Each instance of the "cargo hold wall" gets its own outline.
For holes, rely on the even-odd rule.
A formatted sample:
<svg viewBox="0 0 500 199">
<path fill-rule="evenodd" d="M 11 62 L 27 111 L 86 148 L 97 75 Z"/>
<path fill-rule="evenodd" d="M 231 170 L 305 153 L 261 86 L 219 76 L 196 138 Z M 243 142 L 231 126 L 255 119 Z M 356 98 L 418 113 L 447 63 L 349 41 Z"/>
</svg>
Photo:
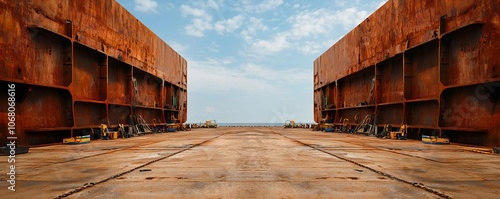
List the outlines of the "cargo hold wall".
<svg viewBox="0 0 500 199">
<path fill-rule="evenodd" d="M 59 142 L 65 137 L 89 134 L 101 124 L 108 124 L 112 127 L 122 124 L 128 125 L 129 114 L 139 114 L 149 124 L 164 125 L 174 116 L 184 123 L 187 118 L 187 61 L 114 0 L 91 1 L 81 0 L 62 1 L 22 0 L 16 1 L 0 0 L 0 88 L 4 89 L 0 94 L 0 113 L 1 145 L 5 144 L 7 133 L 7 85 L 14 83 L 16 99 L 16 133 L 18 144 L 34 145 Z"/>
<path fill-rule="evenodd" d="M 376 114 L 379 129 L 388 124 L 395 126 L 408 124 L 410 137 L 419 139 L 421 135 L 436 135 L 447 136 L 453 142 L 487 146 L 500 146 L 500 41 L 500 2 L 496 0 L 472 1 L 390 0 L 340 40 L 314 61 L 314 114 L 316 123 L 327 116 L 334 119 L 334 123 L 339 124 L 341 118 L 348 118 L 352 125 L 357 125 L 353 117 L 358 114 L 361 119 L 368 114 Z"/>
</svg>

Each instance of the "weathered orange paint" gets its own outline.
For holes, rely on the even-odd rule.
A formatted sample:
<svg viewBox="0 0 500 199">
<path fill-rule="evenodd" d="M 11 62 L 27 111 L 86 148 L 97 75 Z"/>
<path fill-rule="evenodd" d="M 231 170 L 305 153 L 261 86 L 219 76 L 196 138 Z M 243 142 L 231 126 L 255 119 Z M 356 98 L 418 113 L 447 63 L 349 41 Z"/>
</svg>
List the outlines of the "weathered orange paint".
<svg viewBox="0 0 500 199">
<path fill-rule="evenodd" d="M 16 130 L 19 144 L 41 144 L 62 141 L 60 138 L 89 132 L 103 122 L 113 126 L 129 123 L 127 118 L 132 112 L 141 115 L 148 123 L 165 124 L 172 114 L 179 118 L 182 123 L 186 122 L 187 104 L 187 61 L 114 0 L 91 1 L 83 0 L 53 1 L 31 0 L 22 0 L 18 1 L 0 0 L 0 86 L 6 90 L 0 93 L 0 102 L 7 102 L 7 84 L 16 83 Z M 170 107 L 165 99 L 173 97 L 165 92 L 165 87 L 173 87 L 177 89 L 178 106 Z M 0 127 L 2 135 L 1 143 L 5 142 L 7 123 L 5 119 L 0 119 Z M 0 103 L 0 118 L 7 118 L 7 103 Z M 138 95 L 134 92 L 133 79 L 137 79 Z"/>
<path fill-rule="evenodd" d="M 500 42 L 495 38 L 500 38 L 500 2 L 495 0 L 476 1 L 390 0 L 350 32 L 314 61 L 314 93 L 315 121 L 327 116 L 335 118 L 335 123 L 339 123 L 341 118 L 350 118 L 351 123 L 355 124 L 352 117 L 357 113 L 361 114 L 361 118 L 370 113 L 377 114 L 379 128 L 386 124 L 399 125 L 408 123 L 410 136 L 417 139 L 423 134 L 439 134 L 449 136 L 452 142 L 457 142 L 489 146 L 500 146 L 500 115 L 499 111 L 500 97 Z M 333 89 L 336 96 L 327 95 Z M 368 105 L 359 106 L 360 102 L 368 102 Z M 372 80 L 376 80 L 374 86 L 370 85 Z"/>
</svg>

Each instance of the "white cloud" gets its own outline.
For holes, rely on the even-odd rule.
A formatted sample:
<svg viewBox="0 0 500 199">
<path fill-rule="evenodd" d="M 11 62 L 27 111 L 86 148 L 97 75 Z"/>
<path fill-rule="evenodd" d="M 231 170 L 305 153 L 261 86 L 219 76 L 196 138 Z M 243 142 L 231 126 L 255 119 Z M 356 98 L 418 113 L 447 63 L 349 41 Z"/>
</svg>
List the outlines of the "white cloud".
<svg viewBox="0 0 500 199">
<path fill-rule="evenodd" d="M 196 36 L 197 37 L 201 37 L 205 36 L 203 31 L 210 30 L 213 28 L 210 22 L 211 20 L 211 19 L 209 20 L 197 18 L 195 18 L 194 20 L 193 18 L 193 23 L 189 25 L 185 26 L 185 30 L 188 35 Z"/>
<path fill-rule="evenodd" d="M 231 18 L 223 20 L 220 20 L 212 24 L 212 16 L 207 10 L 208 8 L 219 9 L 218 3 L 212 0 L 202 5 L 197 5 L 202 7 L 200 8 L 194 7 L 184 4 L 179 7 L 181 14 L 185 17 L 192 16 L 192 23 L 185 26 L 185 30 L 187 34 L 192 36 L 201 37 L 205 36 L 205 31 L 210 30 L 214 30 L 221 35 L 227 32 L 231 33 L 240 28 L 243 24 L 245 18 L 244 15 L 237 15 Z"/>
<path fill-rule="evenodd" d="M 240 94 L 259 95 L 265 95 L 267 96 L 279 93 L 286 87 L 292 84 L 303 84 L 309 82 L 311 77 L 312 72 L 308 70 L 290 69 L 280 70 L 249 63 L 239 66 L 234 62 L 234 58 L 229 57 L 220 59 L 208 59 L 203 61 L 191 60 L 188 72 L 189 78 L 188 86 L 192 92 L 207 92 L 211 93 L 222 92 L 230 92 L 236 95 Z"/>
<path fill-rule="evenodd" d="M 226 20 L 221 20 L 217 21 L 215 25 L 214 24 L 214 29 L 217 33 L 222 34 L 225 32 L 227 32 L 231 33 L 241 27 L 245 18 L 243 15 L 238 15 Z"/>
<path fill-rule="evenodd" d="M 185 27 L 185 30 L 187 34 L 192 36 L 199 37 L 203 37 L 204 35 L 203 31 L 202 31 L 191 25 L 189 25 Z"/>
<path fill-rule="evenodd" d="M 319 53 L 323 49 L 332 43 L 322 44 L 315 41 L 320 40 L 325 40 L 325 38 L 332 37 L 335 30 L 339 28 L 339 26 L 347 30 L 351 29 L 364 20 L 368 15 L 366 11 L 359 10 L 355 7 L 334 11 L 323 8 L 315 10 L 306 10 L 288 18 L 287 22 L 291 25 L 290 29 L 285 31 L 276 33 L 270 40 L 250 40 L 253 38 L 243 34 L 246 41 L 252 41 L 252 49 L 255 52 L 261 52 L 261 54 L 270 53 L 277 53 L 290 48 L 296 49 L 307 54 Z"/>
<path fill-rule="evenodd" d="M 330 39 L 326 41 L 319 42 L 315 41 L 306 41 L 298 46 L 298 48 L 302 53 L 307 54 L 318 54 L 336 42 L 339 38 L 335 39 L 337 40 Z"/>
<path fill-rule="evenodd" d="M 295 9 L 300 8 L 300 5 L 298 4 L 294 4 L 293 8 Z"/>
<path fill-rule="evenodd" d="M 269 28 L 262 23 L 262 19 L 258 19 L 254 17 L 252 17 L 249 19 L 250 23 L 247 27 L 247 31 L 250 33 L 255 33 L 257 31 L 265 31 Z"/>
<path fill-rule="evenodd" d="M 240 11 L 248 13 L 261 13 L 269 11 L 274 10 L 284 3 L 284 0 L 264 0 L 264 1 L 257 4 L 256 3 L 255 5 L 253 1 L 247 1 L 249 0 L 245 1 L 241 1 L 241 5 L 235 6 L 237 11 Z"/>
<path fill-rule="evenodd" d="M 366 11 L 358 11 L 357 7 L 353 7 L 338 11 L 331 11 L 327 9 L 323 8 L 317 10 L 311 11 L 306 10 L 294 16 L 288 18 L 288 22 L 292 24 L 291 33 L 295 39 L 300 39 L 304 37 L 322 35 L 327 34 L 331 34 L 338 25 L 342 25 L 345 30 L 351 29 L 362 21 L 368 16 Z"/>
<path fill-rule="evenodd" d="M 282 0 L 267 0 L 263 2 L 262 2 L 256 6 L 256 11 L 259 12 L 263 12 L 276 9 L 278 7 L 285 2 Z"/>
<path fill-rule="evenodd" d="M 183 17 L 190 16 L 190 15 L 196 17 L 205 17 L 209 16 L 208 14 L 205 10 L 197 8 L 194 8 L 188 5 L 186 5 L 184 4 L 179 7 L 180 11 Z"/>
<path fill-rule="evenodd" d="M 301 45 L 299 48 L 299 50 L 306 54 L 312 54 L 319 53 L 321 48 L 324 46 L 320 43 L 312 41 L 306 41 L 305 44 Z"/>
<path fill-rule="evenodd" d="M 208 0 L 205 5 L 205 7 L 210 8 L 217 10 L 219 10 L 221 5 L 222 5 L 223 1 L 223 0 L 216 1 L 214 0 Z"/>
<path fill-rule="evenodd" d="M 187 17 L 192 16 L 192 23 L 184 27 L 186 34 L 197 37 L 201 37 L 205 36 L 204 33 L 205 31 L 214 29 L 213 28 L 212 21 L 212 17 L 205 9 L 192 7 L 188 5 L 184 4 L 179 7 L 179 9 L 183 17 Z"/>
<path fill-rule="evenodd" d="M 266 0 L 259 3 L 249 0 L 223 2 L 225 0 L 208 0 L 206 1 L 192 1 L 188 4 L 184 4 L 179 7 L 179 9 L 183 17 L 192 17 L 192 23 L 185 26 L 185 32 L 189 35 L 199 37 L 205 36 L 205 31 L 213 30 L 222 35 L 227 32 L 232 33 L 244 25 L 246 17 L 251 13 L 257 13 L 266 12 L 277 8 L 284 3 L 284 0 Z M 262 24 L 262 20 L 258 20 L 254 17 L 251 17 L 248 25 L 251 26 L 241 35 L 249 41 L 251 36 L 256 30 L 268 30 L 267 26 Z M 212 11 L 215 10 L 222 17 L 223 8 L 229 5 L 234 7 L 231 9 L 242 12 L 240 14 L 227 19 L 222 19 L 215 22 L 212 21 Z M 261 43 L 260 45 L 265 45 L 265 43 Z"/>
<path fill-rule="evenodd" d="M 188 73 L 190 79 L 188 86 L 192 92 L 207 92 L 211 93 L 218 92 L 230 92 L 253 93 L 272 93 L 278 90 L 272 85 L 265 81 L 250 77 L 242 71 L 227 65 L 233 64 L 231 59 L 226 58 L 224 59 L 210 59 L 202 61 L 191 60 Z"/>
<path fill-rule="evenodd" d="M 252 48 L 255 52 L 260 54 L 275 53 L 280 52 L 290 46 L 290 44 L 287 39 L 288 35 L 286 34 L 277 34 L 270 40 L 257 40 L 252 44 Z"/>
<path fill-rule="evenodd" d="M 158 3 L 154 0 L 135 0 L 135 10 L 141 12 L 152 12 L 157 13 L 157 12 L 156 8 L 158 7 Z"/>
<path fill-rule="evenodd" d="M 253 39 L 253 35 L 254 35 L 259 31 L 267 31 L 268 29 L 268 27 L 262 23 L 262 19 L 258 19 L 254 17 L 251 17 L 249 20 L 249 24 L 247 24 L 246 28 L 240 33 L 243 38 L 246 42 L 251 42 Z"/>
</svg>

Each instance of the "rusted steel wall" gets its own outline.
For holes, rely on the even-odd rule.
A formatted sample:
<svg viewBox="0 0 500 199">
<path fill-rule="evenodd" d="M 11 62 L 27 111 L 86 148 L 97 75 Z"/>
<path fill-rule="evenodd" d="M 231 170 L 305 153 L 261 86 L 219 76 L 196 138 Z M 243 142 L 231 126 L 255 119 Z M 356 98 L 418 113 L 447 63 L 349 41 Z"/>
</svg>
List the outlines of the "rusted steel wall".
<svg viewBox="0 0 500 199">
<path fill-rule="evenodd" d="M 358 113 L 364 118 L 363 113 L 377 113 L 380 128 L 386 124 L 400 125 L 408 123 L 412 137 L 417 138 L 424 134 L 439 134 L 448 136 L 452 141 L 457 142 L 489 146 L 500 146 L 499 96 L 500 92 L 500 42 L 495 38 L 500 38 L 500 2 L 496 0 L 473 1 L 435 0 L 390 0 L 350 32 L 314 61 L 314 102 L 316 123 L 327 115 L 333 115 L 337 124 L 340 118 L 348 118 L 354 113 Z M 339 92 L 331 102 L 325 100 L 326 94 L 333 87 Z M 375 80 L 374 86 L 369 80 Z M 361 105 L 365 101 L 369 103 Z"/>
<path fill-rule="evenodd" d="M 187 61 L 114 0 L 91 1 L 83 0 L 54 1 L 32 0 L 22 0 L 18 1 L 0 0 L 0 54 L 0 86 L 6 90 L 0 93 L 0 102 L 7 102 L 7 84 L 16 83 L 16 135 L 20 144 L 41 144 L 53 142 L 60 142 L 62 138 L 90 132 L 101 123 L 107 123 L 113 126 L 120 124 L 128 124 L 128 115 L 133 114 L 140 114 L 147 123 L 165 125 L 172 115 L 186 122 L 187 104 Z M 0 103 L 0 127 L 2 134 L 1 142 L 4 143 L 7 135 L 7 103 Z M 180 92 L 174 93 L 167 93 L 165 87 L 171 87 Z M 175 103 L 170 99 L 175 98 Z"/>
</svg>

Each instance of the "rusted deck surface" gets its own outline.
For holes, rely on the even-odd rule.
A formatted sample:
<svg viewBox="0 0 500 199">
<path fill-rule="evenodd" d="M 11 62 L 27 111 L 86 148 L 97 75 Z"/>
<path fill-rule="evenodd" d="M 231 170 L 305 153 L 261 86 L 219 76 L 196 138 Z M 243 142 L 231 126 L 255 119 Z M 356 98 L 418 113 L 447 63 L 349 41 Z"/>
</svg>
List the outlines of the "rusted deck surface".
<svg viewBox="0 0 500 199">
<path fill-rule="evenodd" d="M 274 198 L 435 198 L 443 197 L 462 198 L 496 198 L 500 191 L 500 156 L 470 152 L 476 148 L 454 145 L 427 145 L 417 141 L 380 140 L 376 138 L 343 134 L 320 133 L 302 129 L 260 128 L 219 128 L 215 129 L 199 129 L 187 132 L 149 135 L 135 138 L 93 142 L 87 145 L 58 145 L 31 149 L 29 154 L 18 156 L 16 160 L 17 184 L 15 193 L 8 191 L 5 183 L 6 177 L 2 176 L 0 194 L 5 198 L 52 198 L 66 194 L 70 198 Z M 2 161 L 0 167 L 7 168 L 6 162 Z"/>
<path fill-rule="evenodd" d="M 321 119 L 327 117 L 335 123 L 342 123 L 341 119 L 349 119 L 350 124 L 355 124 L 355 115 L 362 119 L 368 114 L 376 114 L 380 131 L 384 125 L 396 126 L 407 123 L 410 136 L 419 139 L 421 135 L 439 134 L 448 136 L 451 141 L 484 146 L 500 146 L 500 59 L 498 55 L 500 43 L 496 38 L 500 37 L 500 2 L 496 0 L 468 1 L 444 0 L 440 1 L 424 0 L 389 1 L 331 47 L 314 61 L 314 95 L 315 121 L 319 123 Z"/>
</svg>

